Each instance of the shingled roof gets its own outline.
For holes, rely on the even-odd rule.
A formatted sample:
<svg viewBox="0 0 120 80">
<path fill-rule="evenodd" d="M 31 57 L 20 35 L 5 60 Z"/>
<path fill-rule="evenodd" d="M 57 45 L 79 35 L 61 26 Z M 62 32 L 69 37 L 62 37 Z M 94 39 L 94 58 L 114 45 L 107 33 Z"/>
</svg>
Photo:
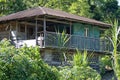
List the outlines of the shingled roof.
<svg viewBox="0 0 120 80">
<path fill-rule="evenodd" d="M 26 10 L 11 14 L 6 16 L 0 17 L 0 22 L 4 21 L 15 20 L 24 18 L 29 17 L 38 16 L 43 15 L 47 15 L 61 17 L 61 18 L 75 20 L 80 21 L 86 23 L 97 25 L 107 27 L 111 26 L 109 25 L 111 24 L 104 23 L 96 20 L 83 17 L 71 14 L 68 13 L 63 11 L 51 9 L 49 8 L 42 7 L 38 6 L 40 7 L 33 8 Z"/>
</svg>

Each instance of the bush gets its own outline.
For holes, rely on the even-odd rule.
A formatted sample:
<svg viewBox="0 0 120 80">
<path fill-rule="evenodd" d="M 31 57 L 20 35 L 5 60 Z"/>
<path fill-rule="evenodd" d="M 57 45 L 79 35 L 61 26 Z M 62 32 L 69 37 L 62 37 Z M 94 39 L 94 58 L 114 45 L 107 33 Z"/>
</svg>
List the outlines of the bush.
<svg viewBox="0 0 120 80">
<path fill-rule="evenodd" d="M 68 67 L 64 67 L 64 68 L 60 70 L 60 74 L 61 74 L 60 80 L 101 80 L 101 77 L 96 71 L 89 67 L 85 67 L 81 66 L 82 67 L 76 66 L 71 67 L 73 68 Z"/>
<path fill-rule="evenodd" d="M 47 65 L 47 64 L 43 62 L 40 56 L 39 49 L 39 47 L 26 47 L 18 48 L 18 49 L 11 45 L 7 40 L 4 40 L 0 42 L 0 80 L 100 80 L 101 77 L 100 76 L 97 72 L 88 66 L 87 59 L 87 52 L 83 52 L 85 53 L 84 55 L 80 55 L 80 53 L 76 54 L 74 57 L 73 66 L 66 67 L 62 67 L 59 72 L 55 67 L 51 67 Z"/>
<path fill-rule="evenodd" d="M 8 41 L 5 40 L 0 42 L 0 80 L 58 80 L 57 73 L 58 75 L 58 72 L 56 68 L 53 68 L 44 63 L 40 57 L 39 48 L 40 47 L 25 47 L 17 49 L 8 42 Z"/>
<path fill-rule="evenodd" d="M 103 56 L 100 60 L 100 72 L 102 76 L 104 74 L 106 70 L 111 70 L 112 68 L 112 63 L 111 56 L 105 55 L 107 56 Z"/>
<path fill-rule="evenodd" d="M 87 51 L 84 51 L 83 55 L 82 53 L 80 53 L 77 49 L 77 54 L 74 55 L 73 64 L 73 66 L 69 67 L 71 66 L 67 67 L 69 66 L 61 68 L 60 72 L 59 70 L 60 76 L 61 74 L 60 80 L 101 80 L 101 78 L 100 74 L 96 73 L 98 72 L 92 69 L 92 68 L 88 66 L 87 55 Z"/>
</svg>

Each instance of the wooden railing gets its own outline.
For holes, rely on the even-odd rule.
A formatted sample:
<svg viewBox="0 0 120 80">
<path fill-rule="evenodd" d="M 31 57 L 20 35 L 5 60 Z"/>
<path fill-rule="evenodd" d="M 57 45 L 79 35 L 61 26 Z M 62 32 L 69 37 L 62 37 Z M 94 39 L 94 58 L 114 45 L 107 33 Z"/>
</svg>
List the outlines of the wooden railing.
<svg viewBox="0 0 120 80">
<path fill-rule="evenodd" d="M 105 39 L 94 38 L 86 37 L 82 37 L 78 35 L 73 35 L 65 34 L 65 36 L 68 36 L 66 37 L 70 39 L 63 45 L 64 42 L 60 42 L 59 38 L 60 40 L 62 36 L 62 34 L 61 33 L 57 34 L 59 33 L 51 32 L 46 32 L 45 35 L 45 41 L 44 39 L 45 43 L 45 47 L 61 48 L 75 49 L 76 49 L 76 48 L 80 50 L 96 51 L 101 52 L 108 52 L 112 51 L 112 47 L 110 41 Z"/>
</svg>

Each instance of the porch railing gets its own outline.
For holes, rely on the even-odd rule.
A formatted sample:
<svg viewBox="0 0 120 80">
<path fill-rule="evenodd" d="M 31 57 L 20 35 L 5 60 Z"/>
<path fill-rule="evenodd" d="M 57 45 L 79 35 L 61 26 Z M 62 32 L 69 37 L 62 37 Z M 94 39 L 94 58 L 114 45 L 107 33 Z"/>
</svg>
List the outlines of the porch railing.
<svg viewBox="0 0 120 80">
<path fill-rule="evenodd" d="M 110 41 L 105 39 L 94 38 L 86 37 L 82 37 L 78 35 L 72 35 L 66 34 L 64 35 L 68 37 L 66 38 L 70 38 L 69 39 L 65 45 L 61 45 L 65 42 L 62 43 L 61 44 L 59 39 L 62 39 L 59 37 L 62 37 L 62 34 L 58 33 L 60 34 L 53 32 L 46 32 L 45 37 L 45 41 L 44 39 L 45 43 L 45 47 L 61 48 L 75 49 L 76 49 L 76 48 L 80 50 L 96 51 L 101 52 L 107 52 L 112 51 L 112 47 Z"/>
</svg>

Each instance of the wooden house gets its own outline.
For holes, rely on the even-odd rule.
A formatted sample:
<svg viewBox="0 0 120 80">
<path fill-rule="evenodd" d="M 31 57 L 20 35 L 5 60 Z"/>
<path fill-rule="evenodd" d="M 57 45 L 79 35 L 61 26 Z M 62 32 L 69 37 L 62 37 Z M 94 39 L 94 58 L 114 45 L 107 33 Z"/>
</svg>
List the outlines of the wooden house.
<svg viewBox="0 0 120 80">
<path fill-rule="evenodd" d="M 68 54 L 73 54 L 76 50 L 76 48 L 80 50 L 81 51 L 86 50 L 91 53 L 91 52 L 95 54 L 93 55 L 96 56 L 91 59 L 97 62 L 100 55 L 104 55 L 107 51 L 108 54 L 111 50 L 110 42 L 106 39 L 101 37 L 103 36 L 102 35 L 107 28 L 108 30 L 111 25 L 102 22 L 87 18 L 71 14 L 58 10 L 54 10 L 49 8 L 41 7 L 37 7 L 35 8 L 34 8 L 26 10 L 11 14 L 6 16 L 0 17 L 0 40 L 2 40 L 4 38 L 10 39 L 17 48 L 19 48 L 23 46 L 25 43 L 28 47 L 30 46 L 34 46 L 38 45 L 41 49 L 41 54 L 43 58 L 45 61 L 50 63 L 51 64 L 59 64 L 60 60 L 59 54 L 61 54 L 59 51 L 60 47 L 62 49 L 67 48 L 68 52 Z M 61 46 L 59 44 L 59 40 L 58 35 L 62 35 L 61 34 L 63 30 L 66 31 L 65 37 L 66 35 L 69 39 L 65 46 Z"/>
</svg>

